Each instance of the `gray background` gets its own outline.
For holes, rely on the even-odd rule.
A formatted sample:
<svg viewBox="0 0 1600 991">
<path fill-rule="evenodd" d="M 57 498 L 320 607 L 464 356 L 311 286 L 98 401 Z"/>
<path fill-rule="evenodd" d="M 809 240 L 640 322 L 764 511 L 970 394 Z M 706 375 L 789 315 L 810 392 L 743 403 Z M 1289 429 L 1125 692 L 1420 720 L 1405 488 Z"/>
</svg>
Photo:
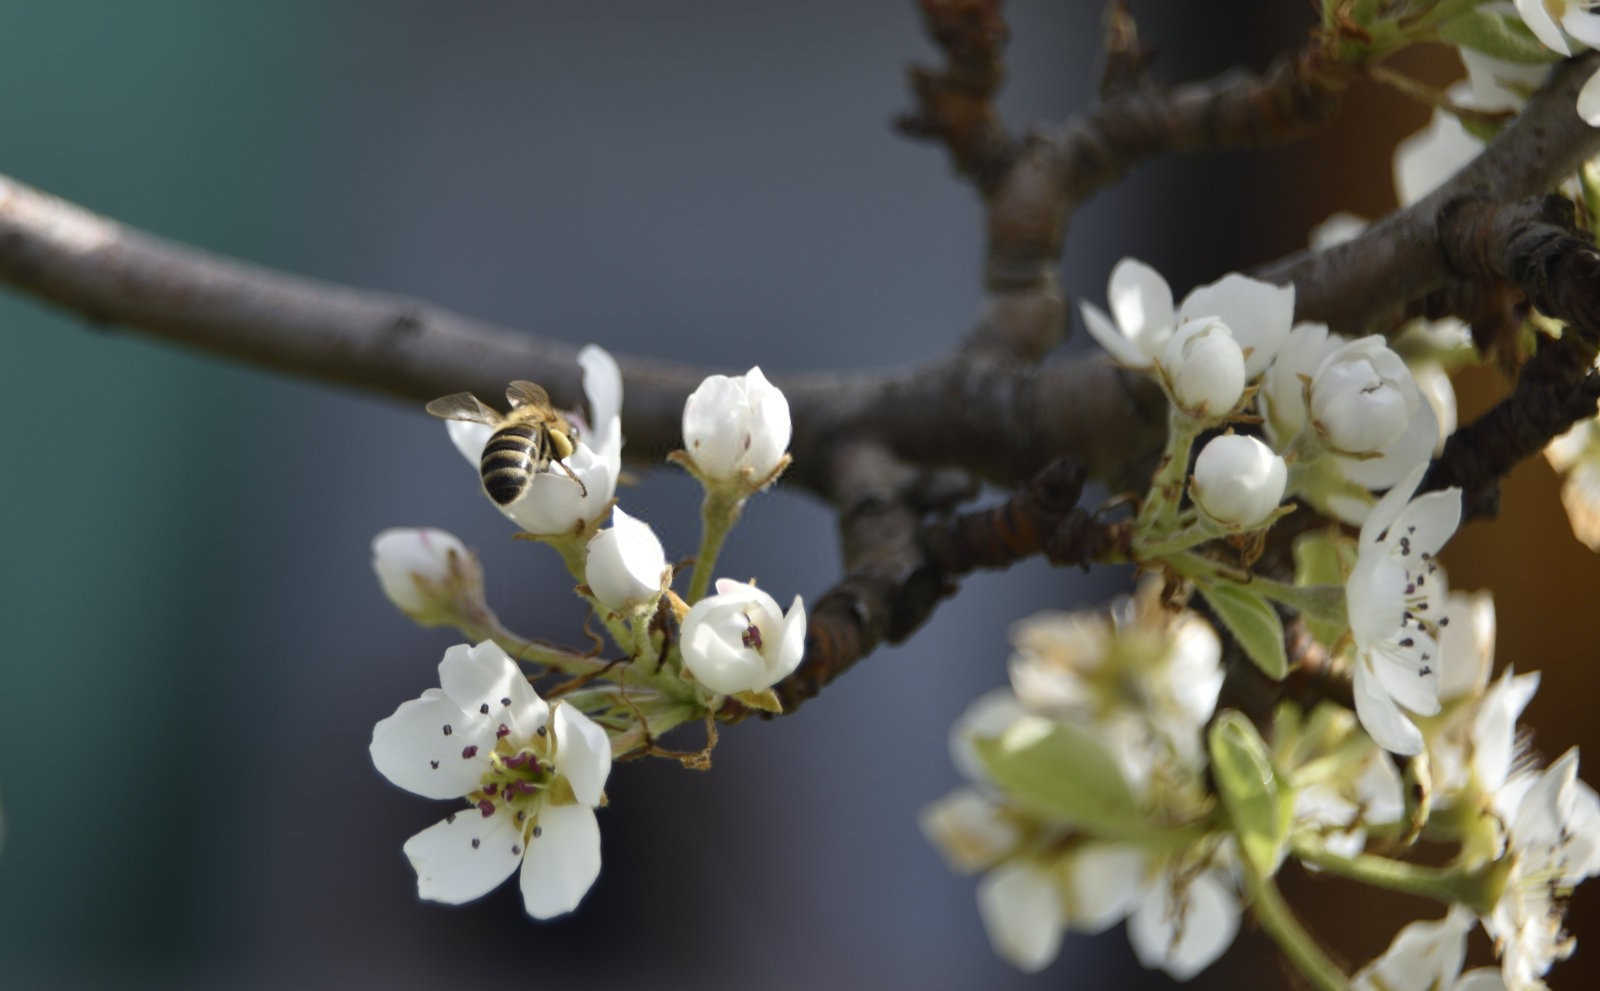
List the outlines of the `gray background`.
<svg viewBox="0 0 1600 991">
<path fill-rule="evenodd" d="M 1103 599 L 1123 576 L 1026 568 L 973 580 L 910 645 L 880 653 L 793 718 L 728 731 L 709 775 L 655 762 L 618 768 L 603 819 L 605 870 L 577 915 L 546 926 L 526 922 L 511 887 L 463 910 L 419 904 L 399 844 L 445 810 L 389 787 L 367 763 L 371 724 L 429 684 L 449 634 L 416 631 L 383 600 L 369 571 L 369 537 L 387 525 L 437 524 L 461 535 L 484 556 L 494 603 L 522 630 L 577 643 L 578 616 L 554 556 L 514 542 L 435 422 L 413 410 L 242 369 L 91 327 L 13 295 L 0 295 L 8 455 L 0 486 L 6 686 L 0 690 L 0 785 L 8 830 L 0 862 L 0 967 L 18 984 L 481 985 L 488 978 L 592 987 L 1113 985 L 1142 979 L 1121 933 L 1072 939 L 1045 980 L 1020 977 L 988 951 L 968 880 L 951 875 L 915 830 L 915 811 L 957 782 L 945 756 L 946 728 L 972 696 L 1003 681 L 1005 624 L 1030 611 Z M 887 121 L 906 106 L 903 65 L 932 57 L 911 3 L 602 4 L 4 4 L 0 21 L 0 170 L 133 224 L 232 255 L 340 281 L 406 292 L 563 339 L 741 369 L 758 362 L 770 371 L 889 365 L 947 351 L 977 310 L 980 209 L 937 150 L 893 137 Z M 1063 277 L 1069 290 L 1100 300 L 1109 265 L 1128 252 L 1152 261 L 1180 288 L 1297 245 L 1325 207 L 1278 200 L 1300 189 L 1305 151 L 1158 162 L 1082 211 L 1072 228 Z M 1099 4 L 1012 2 L 1010 121 L 1059 119 L 1092 96 Z M 1134 3 L 1168 79 L 1263 62 L 1310 26 L 1305 4 L 1274 5 L 1271 19 L 1242 13 L 1257 5 L 1152 3 Z M 780 598 L 823 591 L 837 569 L 828 513 L 808 498 L 781 491 L 753 503 L 724 560 L 727 574 L 754 574 Z M 665 469 L 621 494 L 680 557 L 694 547 L 696 488 Z M 1241 946 L 1230 960 L 1260 973 L 1266 958 Z M 1226 988 L 1240 979 L 1219 966 L 1198 984 Z"/>
</svg>

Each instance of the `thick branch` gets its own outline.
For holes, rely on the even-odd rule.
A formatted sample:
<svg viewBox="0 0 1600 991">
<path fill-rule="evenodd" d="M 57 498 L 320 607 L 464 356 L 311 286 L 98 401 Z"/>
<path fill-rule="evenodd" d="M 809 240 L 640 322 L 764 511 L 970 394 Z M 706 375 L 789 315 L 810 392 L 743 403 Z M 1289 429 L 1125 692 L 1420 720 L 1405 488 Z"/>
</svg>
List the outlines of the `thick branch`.
<svg viewBox="0 0 1600 991">
<path fill-rule="evenodd" d="M 1504 203 L 1547 192 L 1600 149 L 1600 129 L 1590 128 L 1575 112 L 1576 93 L 1600 65 L 1600 53 L 1591 53 L 1560 66 L 1549 83 L 1489 145 L 1486 150 L 1426 198 L 1381 220 L 1352 240 L 1318 252 L 1301 252 L 1260 268 L 1257 277 L 1296 287 L 1296 318 L 1328 322 L 1336 331 L 1352 335 L 1391 329 L 1398 324 L 1408 304 L 1459 279 L 1442 247 L 1439 224 L 1445 206 L 1466 196 Z"/>
<path fill-rule="evenodd" d="M 1086 477 L 1083 467 L 1063 460 L 1046 467 L 1020 494 L 993 508 L 920 524 L 908 497 L 918 488 L 913 473 L 874 445 L 860 443 L 841 450 L 837 460 L 847 577 L 818 600 L 809 617 L 806 655 L 798 670 L 775 688 L 788 713 L 883 642 L 901 642 L 926 622 L 939 602 L 956 591 L 956 579 L 974 570 L 1006 567 L 1039 553 L 1058 565 L 1084 564 L 1105 550 L 1113 540 L 1110 527 L 1096 522 L 1076 505 Z"/>
</svg>

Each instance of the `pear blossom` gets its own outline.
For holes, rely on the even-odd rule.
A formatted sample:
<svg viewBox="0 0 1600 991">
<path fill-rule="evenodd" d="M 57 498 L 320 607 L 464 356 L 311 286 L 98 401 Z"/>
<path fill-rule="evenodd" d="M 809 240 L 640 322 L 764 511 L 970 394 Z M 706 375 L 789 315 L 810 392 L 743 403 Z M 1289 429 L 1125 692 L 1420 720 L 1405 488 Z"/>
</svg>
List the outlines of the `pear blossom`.
<svg viewBox="0 0 1600 991">
<path fill-rule="evenodd" d="M 1001 805 L 984 794 L 972 788 L 961 788 L 924 808 L 919 816 L 918 823 L 924 835 L 944 856 L 949 866 L 958 873 L 969 874 L 989 868 L 1015 850 L 1022 836 L 1017 825 L 1006 816 Z"/>
<path fill-rule="evenodd" d="M 1124 258 L 1113 267 L 1109 278 L 1107 295 L 1111 316 L 1086 301 L 1080 305 L 1086 328 L 1118 363 L 1130 368 L 1147 369 L 1152 367 L 1172 334 L 1176 320 L 1172 292 L 1164 278 L 1147 264 L 1131 258 Z"/>
<path fill-rule="evenodd" d="M 694 604 L 682 622 L 680 641 L 683 660 L 696 679 L 712 691 L 721 694 L 764 690 L 794 671 L 803 656 L 807 618 L 801 598 L 797 595 L 786 613 L 771 596 L 752 585 L 721 578 L 716 583 L 716 593 Z"/>
<path fill-rule="evenodd" d="M 1433 557 L 1459 525 L 1461 509 L 1460 490 L 1453 488 L 1412 498 L 1428 466 L 1423 461 L 1388 492 L 1373 509 L 1360 531 L 1357 561 L 1346 584 L 1347 610 L 1356 652 L 1354 688 L 1357 715 L 1366 731 L 1386 750 L 1407 755 L 1420 753 L 1424 743 L 1419 729 L 1402 713 L 1402 707 L 1423 716 L 1439 712 L 1439 622 L 1444 619 L 1445 581 Z"/>
<path fill-rule="evenodd" d="M 1210 439 L 1198 455 L 1189 489 L 1195 504 L 1207 518 L 1229 530 L 1249 530 L 1263 523 L 1281 503 L 1287 482 L 1287 467 L 1283 459 L 1259 439 L 1243 435 L 1227 434 Z"/>
<path fill-rule="evenodd" d="M 612 510 L 612 526 L 599 532 L 589 541 L 586 550 L 585 582 L 597 600 L 612 611 L 623 612 L 654 602 L 660 595 L 666 581 L 668 568 L 663 547 L 649 525 L 631 516 L 618 507 Z"/>
<path fill-rule="evenodd" d="M 1015 649 L 1008 668 L 1015 696 L 997 695 L 972 709 L 962 727 L 969 733 L 982 717 L 988 721 L 984 735 L 1000 735 L 1024 710 L 1094 728 L 1134 788 L 1142 788 L 1157 763 L 1176 758 L 1186 771 L 1204 766 L 1199 733 L 1213 712 L 1222 685 L 1221 642 L 1209 623 L 1192 611 L 1173 612 L 1159 602 L 1159 583 L 1151 582 L 1109 612 L 1041 613 L 1015 624 L 1011 637 Z"/>
<path fill-rule="evenodd" d="M 1564 893 L 1600 870 L 1600 801 L 1593 789 L 1577 778 L 1578 753 L 1574 747 L 1541 773 L 1525 772 L 1508 781 L 1501 795 L 1520 795 L 1514 806 L 1497 801 L 1497 806 L 1509 813 L 1508 850 L 1513 862 L 1501 896 L 1483 923 L 1500 953 L 1502 978 L 1511 991 L 1540 987 L 1540 979 L 1554 962 L 1570 956 L 1577 941 L 1563 930 Z"/>
<path fill-rule="evenodd" d="M 1178 309 L 1179 321 L 1190 321 L 1212 316 L 1226 325 L 1244 354 L 1246 379 L 1251 381 L 1266 370 L 1290 332 L 1293 319 L 1295 293 L 1293 285 L 1279 286 L 1231 272 L 1216 282 L 1195 288 L 1184 299 Z"/>
<path fill-rule="evenodd" d="M 788 403 L 782 392 L 765 378 L 759 367 L 754 367 L 741 377 L 710 375 L 690 394 L 683 409 L 682 426 L 685 448 L 701 478 L 718 481 L 739 480 L 754 484 L 764 483 L 778 470 L 791 438 L 791 421 Z"/>
<path fill-rule="evenodd" d="M 1381 749 L 1374 746 L 1359 763 L 1354 762 L 1340 778 L 1312 782 L 1296 791 L 1292 819 L 1296 827 L 1320 833 L 1323 846 L 1330 852 L 1344 856 L 1354 856 L 1364 848 L 1367 827 L 1397 822 L 1404 816 L 1405 806 L 1402 781 L 1393 763 Z"/>
<path fill-rule="evenodd" d="M 612 501 L 621 469 L 621 428 L 622 380 L 619 366 L 607 352 L 592 343 L 581 350 L 578 357 L 591 419 L 570 415 L 577 429 L 573 453 L 563 460 L 566 470 L 553 463 L 545 470 L 534 474 L 521 496 L 500 508 L 503 513 L 532 535 L 556 535 L 574 532 L 600 519 Z M 485 424 L 448 419 L 446 426 L 454 446 L 476 468 L 495 427 Z"/>
<path fill-rule="evenodd" d="M 1193 289 L 1175 310 L 1171 290 L 1164 278 L 1150 266 L 1127 257 L 1113 268 L 1107 290 L 1112 317 L 1086 301 L 1081 307 L 1087 329 L 1115 360 L 1128 368 L 1151 369 L 1163 355 L 1177 325 L 1212 317 L 1226 326 L 1243 354 L 1247 381 L 1264 371 L 1289 331 L 1292 320 L 1294 291 L 1232 272 L 1216 282 Z"/>
<path fill-rule="evenodd" d="M 1173 860 L 1144 886 L 1137 906 L 1128 920 L 1128 937 L 1137 957 L 1146 968 L 1161 969 L 1177 981 L 1187 981 L 1209 966 L 1231 945 L 1238 932 L 1242 911 L 1236 883 L 1226 868 L 1215 865 L 1196 871 L 1182 860 Z"/>
<path fill-rule="evenodd" d="M 1160 360 L 1160 367 L 1173 399 L 1179 407 L 1192 415 L 1213 419 L 1227 415 L 1239 401 L 1245 385 L 1245 368 L 1243 356 L 1228 327 L 1219 320 L 1213 318 L 1185 322 L 1169 341 Z"/>
<path fill-rule="evenodd" d="M 483 573 L 478 561 L 457 537 L 445 531 L 432 528 L 390 528 L 379 533 L 372 543 L 373 567 L 383 591 L 390 601 L 420 624 L 433 625 L 449 622 L 463 605 L 470 608 L 483 602 Z"/>
<path fill-rule="evenodd" d="M 1430 404 L 1425 401 L 1407 366 L 1378 334 L 1337 346 L 1326 354 L 1314 374 L 1308 392 L 1312 424 L 1335 452 L 1344 456 L 1339 463 L 1342 476 L 1366 488 L 1384 488 L 1394 485 L 1412 465 L 1428 457 L 1439 439 L 1439 429 Z"/>
<path fill-rule="evenodd" d="M 1431 989 L 1435 991 L 1505 991 L 1499 971 L 1481 967 L 1463 975 L 1462 970 L 1466 956 L 1466 939 L 1474 921 L 1470 911 L 1457 903 L 1451 906 L 1445 917 L 1436 921 L 1417 921 L 1404 926 L 1381 956 L 1364 967 L 1351 980 L 1352 991 L 1399 991 L 1403 989 Z"/>
<path fill-rule="evenodd" d="M 408 839 L 403 850 L 417 873 L 419 897 L 457 905 L 483 896 L 520 868 L 520 886 L 525 908 L 533 918 L 544 919 L 573 910 L 597 877 L 600 866 L 599 832 L 593 809 L 601 803 L 613 756 L 606 732 L 568 702 L 544 702 L 502 648 L 487 640 L 475 646 L 459 645 L 447 650 L 439 666 L 440 683 L 375 725 L 369 752 L 378 771 L 401 788 L 434 799 L 465 798 L 470 805 Z"/>
<path fill-rule="evenodd" d="M 1327 324 L 1307 322 L 1294 325 L 1264 376 L 1259 394 L 1268 434 L 1280 448 L 1285 447 L 1308 425 L 1309 415 L 1305 397 L 1307 387 L 1326 356 L 1345 342 L 1343 338 L 1330 332 Z"/>
</svg>

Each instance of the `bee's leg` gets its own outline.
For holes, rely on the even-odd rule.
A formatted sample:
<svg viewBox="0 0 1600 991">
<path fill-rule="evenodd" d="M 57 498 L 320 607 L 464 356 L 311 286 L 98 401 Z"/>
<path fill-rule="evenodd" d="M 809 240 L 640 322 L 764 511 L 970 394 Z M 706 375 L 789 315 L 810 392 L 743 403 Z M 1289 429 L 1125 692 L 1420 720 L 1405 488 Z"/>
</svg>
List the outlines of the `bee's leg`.
<svg viewBox="0 0 1600 991">
<path fill-rule="evenodd" d="M 554 463 L 560 467 L 573 481 L 580 485 L 581 496 L 587 498 L 587 490 L 586 486 L 569 467 L 564 460 L 556 460 Z"/>
</svg>

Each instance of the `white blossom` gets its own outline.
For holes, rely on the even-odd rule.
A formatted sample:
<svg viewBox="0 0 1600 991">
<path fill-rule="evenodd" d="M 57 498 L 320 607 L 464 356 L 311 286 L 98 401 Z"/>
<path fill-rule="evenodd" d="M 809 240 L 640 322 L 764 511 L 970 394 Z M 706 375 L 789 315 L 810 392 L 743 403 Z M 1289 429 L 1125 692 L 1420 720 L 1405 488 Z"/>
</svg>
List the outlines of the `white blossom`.
<svg viewBox="0 0 1600 991">
<path fill-rule="evenodd" d="M 482 570 L 476 559 L 457 537 L 445 531 L 431 528 L 390 528 L 379 533 L 372 542 L 373 567 L 385 595 L 402 611 L 423 623 L 447 622 L 452 609 L 460 602 L 482 602 Z"/>
<path fill-rule="evenodd" d="M 1024 972 L 1033 973 L 1043 970 L 1058 955 L 1062 940 L 1064 919 L 1058 887 L 1049 873 L 1037 865 L 1017 860 L 998 867 L 980 880 L 977 890 L 979 913 L 991 943 L 997 954 Z"/>
<path fill-rule="evenodd" d="M 1137 908 L 1128 920 L 1128 939 L 1143 966 L 1161 969 L 1177 981 L 1187 981 L 1209 966 L 1232 944 L 1240 926 L 1241 908 L 1235 885 L 1226 872 L 1214 867 L 1195 872 L 1182 869 L 1174 862 L 1145 887 Z"/>
<path fill-rule="evenodd" d="M 1239 401 L 1245 385 L 1245 368 L 1243 356 L 1227 325 L 1216 319 L 1201 319 L 1183 323 L 1165 347 L 1160 365 L 1173 399 L 1184 411 L 1196 416 L 1218 418 L 1227 415 Z"/>
<path fill-rule="evenodd" d="M 1179 306 L 1178 319 L 1183 322 L 1213 316 L 1224 323 L 1244 353 L 1246 378 L 1251 381 L 1267 369 L 1290 332 L 1293 319 L 1295 293 L 1293 286 L 1279 286 L 1231 272 L 1216 282 L 1198 287 L 1191 291 Z"/>
<path fill-rule="evenodd" d="M 991 693 L 975 704 L 961 725 L 965 734 L 985 720 L 985 735 L 999 735 L 1025 710 L 1088 727 L 1102 740 L 1134 789 L 1142 789 L 1156 764 L 1177 758 L 1180 773 L 1198 770 L 1204 763 L 1199 733 L 1214 711 L 1223 680 L 1220 640 L 1210 624 L 1192 610 L 1172 611 L 1159 602 L 1159 583 L 1146 583 L 1134 597 L 1105 612 L 1041 613 L 1015 624 L 1011 636 L 1014 649 L 1008 668 L 1015 695 Z M 959 765 L 968 758 L 964 753 L 956 757 Z"/>
<path fill-rule="evenodd" d="M 1384 488 L 1395 484 L 1411 466 L 1428 457 L 1438 440 L 1438 428 L 1430 405 L 1424 400 L 1407 366 L 1378 334 L 1340 345 L 1326 354 L 1314 375 L 1309 390 L 1310 413 L 1314 427 L 1336 453 L 1344 455 L 1339 468 L 1344 477 L 1366 488 Z"/>
<path fill-rule="evenodd" d="M 582 417 L 570 416 L 578 430 L 573 453 L 563 461 L 567 470 L 553 462 L 544 470 L 533 475 L 522 495 L 499 509 L 530 534 L 551 535 L 570 533 L 599 519 L 612 502 L 621 468 L 621 425 L 622 381 L 619 367 L 608 353 L 592 343 L 581 350 L 578 357 L 591 418 L 586 425 Z M 449 419 L 445 425 L 454 444 L 475 469 L 495 427 L 484 424 Z"/>
<path fill-rule="evenodd" d="M 1367 827 L 1398 822 L 1404 814 L 1403 783 L 1391 759 L 1374 745 L 1360 762 L 1352 762 L 1338 778 L 1316 781 L 1301 788 L 1295 793 L 1293 818 L 1296 827 L 1320 833 L 1323 846 L 1332 853 L 1343 856 L 1354 856 L 1364 848 Z"/>
<path fill-rule="evenodd" d="M 988 781 L 988 773 L 977 751 L 974 740 L 999 738 L 1017 721 L 1027 715 L 1027 711 L 1009 688 L 995 688 L 979 696 L 970 703 L 952 726 L 948 738 L 949 753 L 953 764 L 968 780 L 982 784 Z"/>
<path fill-rule="evenodd" d="M 1577 941 L 1563 930 L 1564 893 L 1600 869 L 1600 800 L 1589 786 L 1577 779 L 1578 753 L 1574 747 L 1541 773 L 1526 772 L 1510 780 L 1502 791 L 1521 793 L 1510 818 L 1508 846 L 1513 862 L 1502 895 L 1483 924 L 1500 952 L 1502 978 L 1511 991 L 1541 987 L 1539 980 L 1555 962 L 1571 955 Z"/>
<path fill-rule="evenodd" d="M 665 585 L 668 568 L 663 547 L 649 525 L 629 515 L 619 507 L 612 510 L 612 526 L 599 532 L 588 542 L 586 556 L 585 581 L 596 599 L 612 611 L 622 612 L 655 602 Z"/>
<path fill-rule="evenodd" d="M 918 818 L 919 825 L 925 837 L 941 852 L 952 869 L 966 875 L 992 866 L 1013 851 L 1022 837 L 1018 827 L 1003 811 L 998 803 L 975 789 L 962 787 L 923 809 Z"/>
<path fill-rule="evenodd" d="M 1226 434 L 1211 439 L 1199 453 L 1190 485 L 1190 493 L 1197 507 L 1211 520 L 1230 530 L 1248 530 L 1262 523 L 1281 504 L 1287 481 L 1287 468 L 1283 459 L 1264 443 L 1254 437 Z"/>
<path fill-rule="evenodd" d="M 1366 730 L 1381 747 L 1399 754 L 1419 754 L 1424 743 L 1420 732 L 1401 709 L 1428 716 L 1439 711 L 1439 669 L 1438 622 L 1444 616 L 1445 580 L 1433 557 L 1459 525 L 1461 504 L 1459 488 L 1433 492 L 1411 499 L 1428 465 L 1423 461 L 1388 492 L 1373 509 L 1360 531 L 1357 561 L 1346 584 L 1347 610 L 1356 652 L 1354 687 L 1357 714 Z"/>
<path fill-rule="evenodd" d="M 568 703 L 543 701 L 505 652 L 491 641 L 449 648 L 439 666 L 440 688 L 430 688 L 375 725 L 369 752 L 377 769 L 394 784 L 430 799 L 466 798 L 470 805 L 408 839 L 403 849 L 417 874 L 420 897 L 458 905 L 488 893 L 519 868 L 523 904 L 532 917 L 544 919 L 573 910 L 599 874 L 600 860 L 599 833 L 593 807 L 600 805 L 613 754 L 605 731 Z"/>
<path fill-rule="evenodd" d="M 1307 322 L 1295 325 L 1281 347 L 1263 379 L 1260 395 L 1268 433 L 1281 448 L 1287 445 L 1307 426 L 1309 419 L 1305 396 L 1310 381 L 1328 354 L 1344 343 L 1344 339 L 1330 333 L 1327 324 Z"/>
<path fill-rule="evenodd" d="M 1436 439 L 1431 453 L 1434 458 L 1442 453 L 1445 441 L 1455 432 L 1457 425 L 1457 407 L 1455 393 L 1449 376 L 1440 363 L 1435 361 L 1418 361 L 1409 366 L 1413 381 L 1432 414 L 1435 422 Z"/>
<path fill-rule="evenodd" d="M 710 375 L 690 394 L 683 409 L 682 426 L 685 448 L 701 477 L 715 481 L 738 480 L 750 483 L 764 483 L 777 469 L 791 438 L 791 422 L 788 401 L 777 387 L 771 385 L 757 366 L 741 377 Z"/>
<path fill-rule="evenodd" d="M 1109 278 L 1107 295 L 1111 316 L 1086 301 L 1080 305 L 1087 330 L 1121 364 L 1130 368 L 1143 369 L 1152 367 L 1171 336 L 1175 325 L 1175 311 L 1171 289 L 1159 273 L 1145 263 L 1126 257 L 1114 265 Z"/>
<path fill-rule="evenodd" d="M 698 681 L 719 695 L 766 689 L 795 670 L 804 652 L 806 616 L 801 598 L 797 594 L 786 614 L 771 596 L 752 585 L 721 578 L 716 583 L 716 593 L 694 604 L 682 622 L 680 642 L 683 660 Z"/>
<path fill-rule="evenodd" d="M 1466 958 L 1466 940 L 1474 920 L 1470 911 L 1457 903 L 1441 920 L 1413 922 L 1403 927 L 1382 955 L 1355 974 L 1351 982 L 1352 991 L 1401 991 L 1405 989 L 1428 989 L 1432 991 L 1504 991 L 1499 971 L 1482 968 L 1463 974 L 1461 970 Z"/>
</svg>

